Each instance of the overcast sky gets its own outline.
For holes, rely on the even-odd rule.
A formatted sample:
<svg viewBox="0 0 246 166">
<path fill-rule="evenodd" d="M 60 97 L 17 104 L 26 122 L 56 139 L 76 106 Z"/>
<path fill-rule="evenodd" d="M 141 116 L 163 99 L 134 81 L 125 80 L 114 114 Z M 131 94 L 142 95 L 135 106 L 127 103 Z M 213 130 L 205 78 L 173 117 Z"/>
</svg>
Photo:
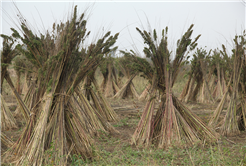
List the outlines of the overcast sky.
<svg viewBox="0 0 246 166">
<path fill-rule="evenodd" d="M 91 32 L 90 40 L 86 43 L 93 41 L 98 34 L 109 30 L 114 34 L 120 32 L 119 38 L 116 44 L 120 49 L 125 50 L 133 49 L 135 45 L 139 51 L 142 51 L 143 46 L 143 41 L 136 29 L 136 27 L 148 29 L 147 18 L 152 28 L 160 31 L 168 25 L 169 31 L 168 35 L 169 39 L 169 46 L 172 50 L 176 48 L 176 42 L 192 23 L 194 24 L 194 38 L 199 34 L 203 35 L 198 39 L 199 47 L 203 47 L 207 46 L 208 49 L 221 48 L 221 44 L 225 44 L 228 48 L 232 44 L 232 40 L 236 34 L 240 34 L 245 28 L 245 6 L 242 1 L 202 1 L 165 1 L 163 0 L 158 2 L 138 1 L 113 1 L 77 1 L 73 2 L 59 1 L 48 2 L 42 1 L 15 1 L 17 6 L 21 12 L 32 25 L 43 33 L 43 24 L 46 29 L 51 29 L 53 22 L 65 21 L 72 8 L 72 5 L 78 5 L 79 13 L 82 13 L 85 9 L 89 7 L 88 14 L 89 18 L 87 27 Z M 14 22 L 16 22 L 16 10 L 12 2 L 8 1 L 2 1 L 1 4 L 2 19 L 1 26 L 1 33 L 9 35 L 11 34 L 10 27 L 15 27 Z"/>
</svg>

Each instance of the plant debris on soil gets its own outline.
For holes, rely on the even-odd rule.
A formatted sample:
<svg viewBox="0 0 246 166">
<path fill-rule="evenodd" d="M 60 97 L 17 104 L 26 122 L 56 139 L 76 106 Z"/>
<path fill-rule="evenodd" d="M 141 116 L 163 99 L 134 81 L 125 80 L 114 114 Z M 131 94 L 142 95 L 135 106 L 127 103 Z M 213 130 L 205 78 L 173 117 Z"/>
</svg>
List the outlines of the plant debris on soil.
<svg viewBox="0 0 246 166">
<path fill-rule="evenodd" d="M 73 156 L 72 161 L 69 165 L 137 165 L 229 165 L 246 165 L 246 133 L 245 131 L 236 136 L 225 137 L 221 136 L 218 142 L 214 144 L 196 144 L 193 146 L 182 148 L 174 146 L 165 150 L 154 147 L 144 148 L 134 146 L 129 143 L 139 121 L 146 102 L 132 99 L 119 100 L 107 99 L 119 117 L 119 121 L 111 123 L 119 133 L 109 134 L 108 135 L 102 134 L 102 136 L 94 138 L 95 142 L 95 148 L 94 153 L 96 153 L 96 158 L 92 161 L 88 160 L 84 161 L 78 156 Z M 192 102 L 188 102 L 186 105 L 192 112 L 196 114 L 207 124 L 212 111 L 215 110 L 218 103 L 210 104 L 205 104 Z M 23 119 L 17 119 L 18 129 L 5 131 L 4 132 L 13 142 L 17 141 L 25 125 Z M 6 101 L 10 106 L 17 105 L 12 100 L 9 94 Z M 1 154 L 3 154 L 8 148 L 2 144 L 1 147 Z M 154 108 L 156 113 L 158 108 Z M 225 114 L 226 106 L 223 113 Z M 11 109 L 12 113 L 15 109 Z"/>
</svg>

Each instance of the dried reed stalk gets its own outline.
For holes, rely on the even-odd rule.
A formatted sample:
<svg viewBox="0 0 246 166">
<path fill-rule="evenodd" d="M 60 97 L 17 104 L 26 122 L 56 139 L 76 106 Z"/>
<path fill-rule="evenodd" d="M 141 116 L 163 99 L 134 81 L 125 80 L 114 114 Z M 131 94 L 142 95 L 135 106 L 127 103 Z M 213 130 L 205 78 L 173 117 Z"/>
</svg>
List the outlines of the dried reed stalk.
<svg viewBox="0 0 246 166">
<path fill-rule="evenodd" d="M 138 93 L 137 93 L 135 88 L 132 82 L 132 81 L 136 75 L 137 74 L 135 74 L 131 76 L 124 85 L 113 97 L 115 99 L 124 99 L 130 97 L 135 98 L 139 98 L 139 97 Z"/>
<path fill-rule="evenodd" d="M 232 77 L 231 77 L 229 82 L 228 83 L 226 90 L 224 93 L 222 98 L 216 109 L 213 113 L 213 114 L 210 119 L 208 125 L 212 126 L 216 126 L 218 123 L 219 118 L 223 109 L 224 105 L 225 104 L 229 89 L 231 83 Z"/>
<path fill-rule="evenodd" d="M 24 103 L 22 102 L 20 97 L 14 86 L 12 81 L 7 70 L 7 68 L 11 62 L 19 53 L 16 48 L 17 46 L 13 45 L 15 44 L 13 37 L 9 37 L 5 35 L 1 35 L 2 38 L 3 36 L 3 50 L 1 53 L 1 67 L 2 65 L 1 72 L 1 89 L 3 89 L 3 82 L 5 78 L 7 82 L 8 83 L 21 106 L 23 111 L 23 114 L 25 114 L 25 119 L 28 119 L 29 113 L 29 112 L 26 108 Z M 8 128 L 10 129 L 13 128 L 17 128 L 16 123 L 14 119 L 12 114 L 8 108 L 4 100 L 1 95 L 2 101 L 1 105 L 2 109 L 2 113 L 1 111 L 2 118 L 1 123 L 3 128 L 2 129 L 4 130 Z"/>
<path fill-rule="evenodd" d="M 13 141 L 2 132 L 1 133 L 1 143 L 8 147 L 10 147 L 15 143 Z"/>
<path fill-rule="evenodd" d="M 2 131 L 7 130 L 16 129 L 17 127 L 16 121 L 13 116 L 4 99 L 2 96 L 2 95 L 0 96 L 1 100 L 1 129 Z"/>
<path fill-rule="evenodd" d="M 143 101 L 148 98 L 149 92 L 151 85 L 152 84 L 148 84 L 144 90 L 139 97 L 139 100 L 142 101 Z"/>
<path fill-rule="evenodd" d="M 239 44 L 238 38 L 238 36 L 236 36 L 234 40 L 235 44 L 234 58 L 233 71 L 233 77 L 232 79 L 233 83 L 233 87 L 232 94 L 231 98 L 224 121 L 221 129 L 223 135 L 236 135 L 240 133 L 236 115 L 237 108 L 237 104 L 238 88 L 240 80 L 242 65 L 243 67 L 242 55 L 244 55 L 244 50 L 243 48 L 245 44 L 243 36 L 241 36 L 239 37 L 241 40 Z"/>
</svg>

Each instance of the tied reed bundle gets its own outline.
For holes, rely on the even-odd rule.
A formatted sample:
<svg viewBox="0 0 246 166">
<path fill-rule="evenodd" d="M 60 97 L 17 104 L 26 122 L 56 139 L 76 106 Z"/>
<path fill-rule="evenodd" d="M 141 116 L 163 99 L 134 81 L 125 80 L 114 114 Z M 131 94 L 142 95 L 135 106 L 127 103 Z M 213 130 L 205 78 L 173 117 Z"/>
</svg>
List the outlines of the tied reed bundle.
<svg viewBox="0 0 246 166">
<path fill-rule="evenodd" d="M 144 48 L 144 52 L 147 58 L 150 58 L 152 63 L 149 63 L 146 59 L 138 57 L 133 51 L 126 54 L 130 55 L 135 63 L 134 65 L 139 72 L 143 72 L 145 76 L 150 82 L 152 86 L 150 92 L 152 97 L 148 100 L 137 128 L 132 138 L 132 144 L 148 146 L 151 144 L 155 144 L 158 148 L 166 148 L 173 145 L 182 145 L 183 142 L 187 145 L 200 141 L 214 141 L 218 138 L 216 133 L 210 128 L 205 125 L 200 119 L 200 118 L 193 113 L 186 107 L 173 95 L 172 88 L 177 77 L 181 66 L 185 63 L 185 59 L 190 51 L 194 50 L 197 44 L 196 42 L 200 36 L 199 34 L 192 42 L 191 36 L 193 31 L 192 29 L 194 25 L 192 24 L 187 31 L 177 43 L 177 47 L 175 57 L 173 61 L 171 61 L 171 53 L 168 48 L 167 34 L 168 28 L 162 31 L 162 36 L 160 40 L 158 40 L 156 30 L 152 32 L 142 31 L 137 28 L 137 30 L 142 37 L 147 47 Z M 155 94 L 158 89 L 161 96 L 161 101 L 159 105 L 159 108 L 155 116 L 154 115 Z"/>
<path fill-rule="evenodd" d="M 228 71 L 231 74 L 230 79 L 224 93 L 223 97 L 210 119 L 209 124 L 210 125 L 218 127 L 218 126 L 223 135 L 236 135 L 240 133 L 240 130 L 246 130 L 246 123 L 245 94 L 246 91 L 245 86 L 245 73 L 246 69 L 245 64 L 246 66 L 245 59 L 245 32 L 244 30 L 243 35 L 235 36 L 234 41 L 235 45 L 232 51 L 232 56 L 230 57 L 227 55 L 225 46 L 222 44 L 223 51 L 220 51 L 224 58 L 226 62 L 234 62 L 227 65 Z M 229 103 L 225 117 L 220 121 L 219 120 L 223 107 L 226 102 L 226 98 L 229 93 L 231 93 Z"/>
<path fill-rule="evenodd" d="M 123 86 L 113 97 L 113 98 L 117 99 L 134 98 L 138 99 L 139 97 L 139 96 L 134 85 L 132 81 L 135 77 L 137 74 L 137 72 L 133 69 L 131 61 L 131 59 L 126 56 L 128 55 L 124 55 L 124 56 L 118 59 L 118 65 L 120 70 L 127 79 L 126 83 Z"/>
<path fill-rule="evenodd" d="M 225 118 L 224 117 L 223 124 L 221 130 L 223 135 L 236 135 L 240 133 L 238 120 L 237 115 L 240 114 L 240 120 L 243 119 L 245 120 L 245 91 L 245 87 L 246 86 L 242 87 L 241 86 L 242 90 L 240 94 L 239 89 L 240 83 L 242 83 L 245 85 L 245 74 L 242 69 L 245 69 L 245 47 L 246 43 L 245 38 L 245 32 L 244 30 L 244 34 L 239 36 L 235 36 L 234 40 L 235 46 L 233 50 L 233 60 L 234 62 L 232 70 L 232 94 Z M 241 115 L 238 111 L 237 113 L 238 107 L 238 97 L 242 107 L 241 111 Z M 242 121 L 244 123 L 243 126 L 245 126 L 246 121 Z M 242 74 L 243 78 L 241 80 L 241 76 Z"/>
<path fill-rule="evenodd" d="M 191 70 L 189 73 L 189 77 L 187 82 L 179 98 L 183 101 L 187 102 L 190 101 L 198 101 L 202 103 L 213 103 L 214 99 L 212 97 L 210 87 L 209 89 L 208 81 L 211 76 L 211 69 L 209 72 L 209 54 L 211 53 L 207 53 L 207 51 L 201 48 L 197 49 L 197 51 L 193 54 L 193 58 L 191 61 Z"/>
<path fill-rule="evenodd" d="M 17 30 L 12 29 L 13 35 L 22 45 L 18 44 L 16 47 L 33 65 L 32 72 L 32 78 L 34 87 L 30 86 L 27 94 L 32 97 L 31 101 L 25 101 L 31 105 L 26 108 L 28 113 L 26 117 L 27 124 L 18 140 L 4 155 L 4 159 L 17 165 L 46 165 L 50 164 L 63 165 L 67 165 L 70 155 L 75 154 L 80 155 L 84 158 L 93 158 L 93 151 L 92 147 L 93 141 L 92 136 L 100 131 L 110 132 L 114 129 L 90 104 L 86 98 L 78 89 L 80 84 L 89 73 L 97 68 L 104 55 L 116 48 L 112 48 L 119 34 L 112 35 L 108 32 L 94 44 L 94 43 L 85 48 L 81 48 L 86 37 L 91 33 L 87 32 L 85 16 L 84 13 L 79 16 L 77 14 L 77 7 L 76 5 L 70 19 L 66 23 L 53 24 L 53 29 L 51 33 L 47 31 L 46 34 L 35 35 L 29 27 L 23 16 L 19 14 L 21 26 L 22 37 Z M 30 96 L 25 99 L 30 100 Z M 50 154 L 49 151 L 55 152 Z"/>
<path fill-rule="evenodd" d="M 19 96 L 15 88 L 7 70 L 7 69 L 11 62 L 13 58 L 15 58 L 19 53 L 16 48 L 14 44 L 14 39 L 5 35 L 1 35 L 1 36 L 3 39 L 3 50 L 1 53 L 1 91 L 3 87 L 3 84 L 4 78 L 10 86 L 13 91 L 15 95 Z M 1 129 L 4 130 L 17 128 L 16 122 L 10 110 L 6 104 L 2 95 L 1 93 Z"/>
<path fill-rule="evenodd" d="M 103 80 L 100 86 L 101 91 L 103 92 L 106 98 L 113 97 L 119 90 L 119 86 L 117 81 L 116 68 L 114 64 L 114 57 L 113 59 L 112 55 L 114 52 L 114 51 L 110 53 L 112 54 L 106 54 L 106 57 L 103 58 L 103 63 L 100 64 L 100 69 L 103 75 Z"/>
</svg>

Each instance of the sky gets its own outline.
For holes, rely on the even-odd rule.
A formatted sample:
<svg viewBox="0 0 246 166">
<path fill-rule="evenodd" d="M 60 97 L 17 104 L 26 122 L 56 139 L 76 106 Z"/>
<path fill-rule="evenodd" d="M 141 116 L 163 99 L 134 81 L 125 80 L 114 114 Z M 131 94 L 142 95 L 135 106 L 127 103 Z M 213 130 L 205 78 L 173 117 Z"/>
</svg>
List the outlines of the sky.
<svg viewBox="0 0 246 166">
<path fill-rule="evenodd" d="M 86 9 L 88 20 L 87 28 L 91 31 L 90 37 L 85 44 L 93 42 L 101 35 L 107 31 L 110 31 L 114 34 L 119 32 L 120 34 L 115 45 L 119 47 L 119 50 L 124 50 L 137 49 L 142 55 L 144 44 L 140 34 L 136 31 L 136 27 L 143 29 L 148 30 L 150 25 L 152 30 L 156 29 L 158 33 L 168 25 L 168 30 L 169 48 L 175 51 L 176 47 L 176 42 L 188 28 L 192 24 L 194 24 L 194 29 L 193 38 L 200 34 L 202 35 L 198 41 L 198 47 L 202 47 L 208 50 L 217 48 L 221 49 L 223 43 L 230 51 L 233 45 L 232 40 L 236 34 L 240 35 L 245 28 L 245 5 L 242 0 L 226 1 L 200 1 L 196 0 L 190 1 L 167 1 L 163 0 L 155 1 L 117 1 L 113 0 L 109 1 L 61 1 L 24 1 L 16 0 L 15 3 L 20 11 L 26 18 L 35 30 L 43 32 L 48 29 L 50 30 L 54 22 L 58 23 L 66 21 L 74 5 L 78 5 L 79 14 L 83 13 Z M 11 1 L 2 0 L 0 6 L 1 18 L 1 34 L 11 35 L 10 27 L 16 28 L 17 18 L 17 14 L 16 9 Z"/>
</svg>

